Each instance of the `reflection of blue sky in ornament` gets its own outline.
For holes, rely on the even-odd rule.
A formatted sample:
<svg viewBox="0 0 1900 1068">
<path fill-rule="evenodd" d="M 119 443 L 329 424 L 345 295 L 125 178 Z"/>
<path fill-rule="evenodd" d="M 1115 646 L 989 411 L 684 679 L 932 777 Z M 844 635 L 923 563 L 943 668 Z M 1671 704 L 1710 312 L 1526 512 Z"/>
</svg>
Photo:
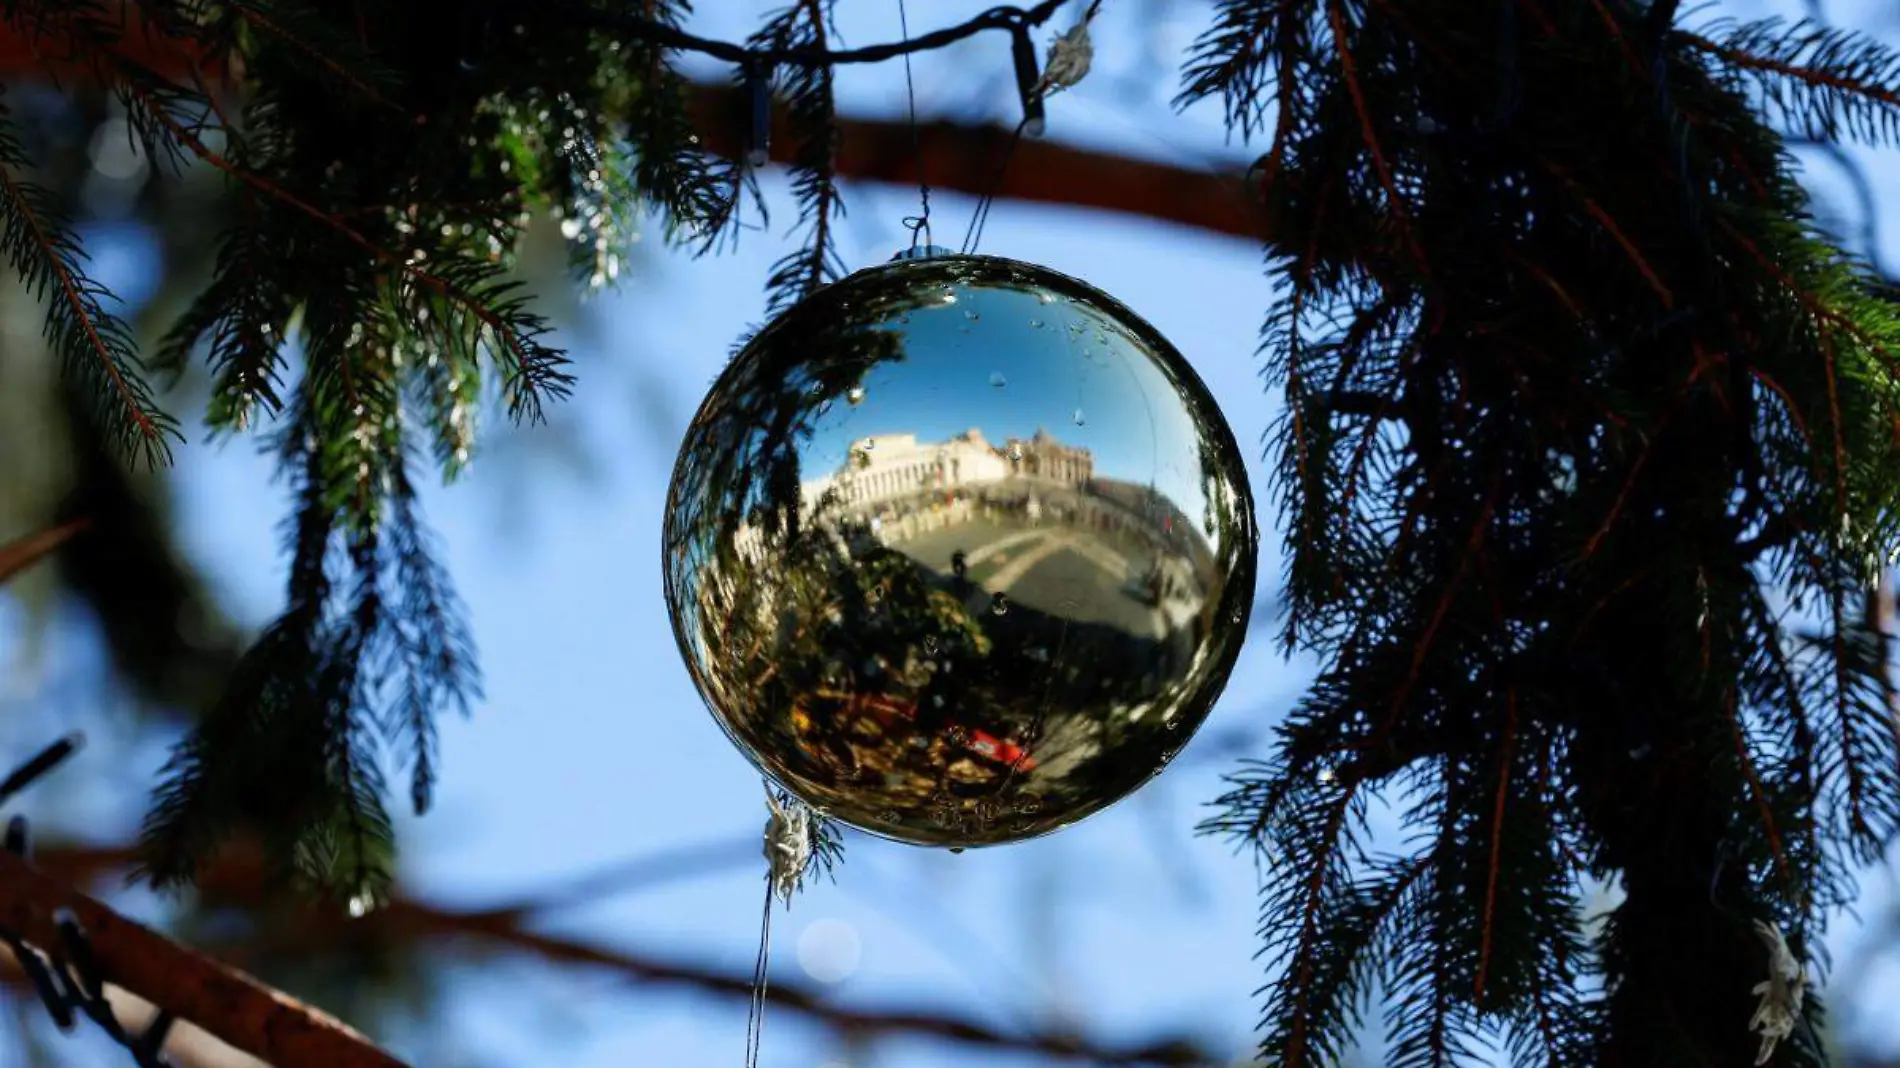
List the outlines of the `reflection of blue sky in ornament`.
<svg viewBox="0 0 1900 1068">
<path fill-rule="evenodd" d="M 906 359 L 880 365 L 868 372 L 861 404 L 834 403 L 817 422 L 817 431 L 802 458 L 805 479 L 842 471 L 853 447 L 867 437 L 911 433 L 922 444 L 941 442 L 976 428 L 993 447 L 1044 431 L 1061 444 L 1090 450 L 1096 476 L 1153 486 L 1197 520 L 1207 507 L 1199 473 L 1196 430 L 1174 395 L 1175 388 L 1131 338 L 1101 311 L 1058 300 L 1046 305 L 1028 292 L 960 289 L 955 303 L 928 306 L 889 326 L 906 337 Z"/>
</svg>

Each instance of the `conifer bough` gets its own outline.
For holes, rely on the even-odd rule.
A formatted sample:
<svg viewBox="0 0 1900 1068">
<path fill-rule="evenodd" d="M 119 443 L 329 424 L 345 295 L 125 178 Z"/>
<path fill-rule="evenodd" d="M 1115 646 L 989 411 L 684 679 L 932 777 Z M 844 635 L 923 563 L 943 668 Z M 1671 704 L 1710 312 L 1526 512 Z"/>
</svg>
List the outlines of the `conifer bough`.
<svg viewBox="0 0 1900 1068">
<path fill-rule="evenodd" d="M 1769 974 L 1757 921 L 1785 934 L 1796 959 L 1900 824 L 1900 754 L 1877 579 L 1900 540 L 1900 320 L 1867 268 L 1815 232 L 1784 139 L 1893 144 L 1900 129 L 1900 56 L 1879 44 L 1810 23 L 1712 21 L 1685 32 L 1672 5 L 1598 0 L 1223 0 L 1188 61 L 1184 101 L 1219 99 L 1235 132 L 1271 138 L 1256 171 L 1272 267 L 1289 289 L 1268 314 L 1262 349 L 1287 401 L 1274 446 L 1289 551 L 1284 644 L 1317 654 L 1321 677 L 1282 725 L 1275 753 L 1240 773 L 1211 826 L 1268 853 L 1260 929 L 1273 959 L 1261 1053 L 1278 1066 L 1329 1064 L 1377 990 L 1397 1066 L 1467 1063 L 1480 1037 L 1502 1034 L 1516 1063 L 1667 1066 L 1753 1062 L 1752 988 Z M 174 883 L 244 822 L 308 877 L 370 899 L 384 892 L 391 843 L 377 756 L 391 742 L 407 758 L 418 808 L 434 782 L 433 718 L 476 698 L 473 648 L 414 505 L 422 448 L 451 476 L 465 460 L 486 398 L 530 419 L 571 386 L 563 358 L 506 273 L 530 213 L 560 211 L 580 279 L 611 280 L 639 214 L 654 208 L 669 238 L 706 251 L 733 235 L 748 174 L 703 152 L 670 56 L 685 5 L 654 0 L 638 25 L 602 26 L 619 4 L 358 5 L 337 0 L 148 0 L 145 24 L 199 49 L 181 84 L 126 57 L 123 27 L 102 3 L 14 0 L 0 8 L 6 27 L 110 87 L 153 159 L 198 159 L 230 176 L 234 209 L 215 276 L 151 361 L 209 360 L 217 375 L 214 427 L 273 426 L 298 499 L 287 609 L 246 661 L 226 702 L 177 751 L 146 830 L 149 875 Z M 153 407 L 125 332 L 105 314 L 64 224 L 35 187 L 13 122 L 0 113 L 0 252 L 46 296 L 49 339 L 98 398 L 101 431 L 156 454 L 173 428 Z M 830 0 L 797 0 L 725 58 L 772 56 L 798 148 L 790 156 L 802 236 L 769 281 L 776 307 L 837 276 L 832 227 L 841 209 L 831 63 L 876 56 L 829 51 Z M 1397 806 L 1414 835 L 1400 854 L 1370 854 L 1364 819 L 1375 800 Z M 1774 1063 L 1819 1063 L 1812 996 Z M 1577 914 L 1580 881 L 1612 883 L 1621 896 L 1599 931 Z M 243 109 L 227 114 L 198 71 L 241 71 Z M 293 380 L 281 347 L 300 338 L 306 370 Z M 348 583 L 324 568 L 333 553 L 353 562 Z"/>
</svg>

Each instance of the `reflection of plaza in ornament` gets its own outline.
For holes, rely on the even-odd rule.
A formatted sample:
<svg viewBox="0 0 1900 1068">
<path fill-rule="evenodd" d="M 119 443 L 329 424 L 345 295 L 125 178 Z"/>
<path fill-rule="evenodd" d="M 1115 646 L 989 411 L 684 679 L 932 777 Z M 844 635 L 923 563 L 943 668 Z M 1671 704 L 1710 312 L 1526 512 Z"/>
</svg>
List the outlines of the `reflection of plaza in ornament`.
<svg viewBox="0 0 1900 1068">
<path fill-rule="evenodd" d="M 1150 485 L 1102 476 L 1089 449 L 1065 444 L 1044 430 L 994 443 L 974 428 L 933 443 L 906 432 L 859 437 L 837 470 L 800 483 L 792 509 L 758 510 L 737 526 L 730 564 L 702 570 L 701 608 L 758 670 L 703 683 L 730 706 L 755 708 L 754 731 L 787 735 L 786 756 L 808 794 L 866 826 L 902 826 L 910 837 L 951 839 L 1046 830 L 1091 795 L 1144 770 L 1123 755 L 1166 751 L 1217 661 L 1210 657 L 1221 588 L 1218 560 L 1196 521 Z M 876 812 L 853 811 L 868 793 L 879 798 Z"/>
<path fill-rule="evenodd" d="M 875 780 L 886 803 L 882 820 L 970 833 L 972 820 L 1007 827 L 1066 797 L 1127 774 L 1111 758 L 1127 735 L 1176 731 L 1180 701 L 1212 666 L 1205 653 L 1219 587 L 1214 554 L 1191 519 L 1149 486 L 1097 476 L 1090 450 L 1063 444 L 1044 431 L 994 444 L 972 429 L 939 443 L 896 432 L 860 439 L 842 468 L 799 487 L 801 547 L 786 558 L 791 568 L 814 569 L 832 552 L 854 561 L 821 584 L 822 678 L 795 697 L 790 721 L 810 784 L 822 794 L 828 781 L 847 797 L 853 784 Z M 757 552 L 770 553 L 762 528 L 752 528 L 736 540 Z M 921 621 L 894 618 L 920 602 L 932 608 Z M 779 593 L 751 590 L 762 611 L 779 603 Z M 868 572 L 887 576 L 861 588 L 847 579 Z M 923 597 L 894 588 L 896 572 Z"/>
<path fill-rule="evenodd" d="M 942 443 L 921 443 L 913 434 L 889 434 L 862 438 L 841 470 L 801 485 L 801 511 L 820 523 L 864 524 L 878 540 L 939 574 L 959 573 L 993 596 L 1073 622 L 1102 623 L 1132 634 L 1159 639 L 1186 628 L 1208 606 L 1214 556 L 1191 519 L 1149 486 L 1097 476 L 1090 450 L 1062 444 L 1046 431 L 993 444 L 973 428 Z"/>
</svg>

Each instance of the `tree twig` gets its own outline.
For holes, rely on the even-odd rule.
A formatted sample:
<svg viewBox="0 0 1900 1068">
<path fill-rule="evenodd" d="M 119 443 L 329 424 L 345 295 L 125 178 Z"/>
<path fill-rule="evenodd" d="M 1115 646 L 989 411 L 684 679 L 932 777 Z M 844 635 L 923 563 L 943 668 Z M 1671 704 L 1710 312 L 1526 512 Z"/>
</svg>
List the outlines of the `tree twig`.
<svg viewBox="0 0 1900 1068">
<path fill-rule="evenodd" d="M 529 929 L 524 923 L 537 911 L 528 903 L 452 910 L 396 895 L 387 906 L 353 919 L 333 910 L 301 909 L 264 948 L 277 953 L 316 952 L 340 942 L 346 926 L 378 925 L 384 934 L 439 946 L 461 938 L 519 952 L 556 965 L 592 967 L 642 983 L 661 983 L 689 988 L 739 1003 L 751 997 L 751 977 L 630 949 L 603 946 Z M 1203 1066 L 1216 1059 L 1185 1037 L 1139 1043 L 1109 1044 L 1080 1034 L 1006 1032 L 965 1017 L 932 1010 L 896 1007 L 860 1008 L 840 1004 L 808 986 L 775 977 L 766 994 L 772 1004 L 844 1033 L 920 1036 L 996 1051 L 1025 1052 L 1097 1065 Z M 199 886 L 223 905 L 235 908 L 264 905 L 268 893 L 255 860 L 238 848 L 200 874 Z M 80 883 L 123 868 L 134 856 L 127 848 L 66 848 L 42 845 L 36 862 L 49 872 Z M 222 1038 L 215 1021 L 188 1016 L 179 1014 Z M 333 1062 L 325 1068 L 353 1068 L 358 1062 Z"/>
<path fill-rule="evenodd" d="M 839 178 L 914 185 L 921 166 L 934 188 L 979 195 L 992 190 L 998 199 L 1067 205 L 1137 215 L 1206 231 L 1255 240 L 1265 237 L 1263 217 L 1250 197 L 1241 168 L 1229 174 L 1173 166 L 1025 138 L 998 186 L 993 161 L 1013 130 L 995 126 L 947 121 L 927 122 L 918 128 L 914 146 L 908 123 L 839 116 L 836 172 Z M 738 159 L 745 151 L 749 103 L 742 89 L 722 84 L 693 85 L 688 106 L 707 152 Z M 188 79 L 195 58 L 187 43 L 166 40 L 156 29 L 126 35 L 118 44 L 125 57 L 163 77 Z M 0 23 L 0 78 L 36 77 L 54 73 L 82 79 L 92 76 L 83 68 L 60 68 Z M 799 145 L 781 108 L 774 116 L 770 144 L 774 161 L 787 163 Z M 224 73 L 206 69 L 207 78 Z"/>
<path fill-rule="evenodd" d="M 4 583 L 20 571 L 48 555 L 73 536 L 87 527 L 89 521 L 80 519 L 30 535 L 0 546 L 0 583 Z"/>
<path fill-rule="evenodd" d="M 405 1068 L 400 1062 L 343 1023 L 267 987 L 252 978 L 163 937 L 35 869 L 19 857 L 0 850 L 0 924 L 36 947 L 58 946 L 61 940 L 53 918 L 60 909 L 70 910 L 85 928 L 104 979 L 182 1019 L 187 1019 L 235 1048 L 282 1068 Z"/>
</svg>

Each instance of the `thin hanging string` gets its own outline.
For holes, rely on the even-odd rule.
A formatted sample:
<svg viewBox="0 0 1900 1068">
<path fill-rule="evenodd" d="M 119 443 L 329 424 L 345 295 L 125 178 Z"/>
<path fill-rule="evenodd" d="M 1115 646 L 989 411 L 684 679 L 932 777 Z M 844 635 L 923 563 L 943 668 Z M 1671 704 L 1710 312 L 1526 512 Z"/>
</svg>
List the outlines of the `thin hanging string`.
<svg viewBox="0 0 1900 1068">
<path fill-rule="evenodd" d="M 975 254 L 992 205 L 1014 153 L 1021 139 L 1028 120 L 1026 118 L 1018 122 L 1011 136 L 987 190 L 982 194 L 965 235 L 960 252 L 966 255 Z"/>
<path fill-rule="evenodd" d="M 927 180 L 916 108 L 910 55 L 907 50 L 903 56 L 910 130 L 913 141 L 913 154 L 918 177 L 921 205 L 921 215 L 905 217 L 904 224 L 912 233 L 911 250 L 915 252 L 921 240 L 924 245 L 931 244 L 930 223 L 930 188 Z M 905 0 L 898 0 L 901 36 L 907 45 L 909 39 Z"/>
<path fill-rule="evenodd" d="M 1078 83 L 1088 72 L 1092 51 L 1088 38 L 1088 26 L 1099 12 L 1103 0 L 1091 0 L 1074 27 L 1053 42 L 1040 81 L 1032 87 L 1025 85 L 1025 114 L 1013 131 L 994 175 L 978 203 L 960 251 L 969 256 L 977 251 L 993 204 L 1009 165 L 1025 131 L 1033 118 L 1039 120 L 1040 116 L 1031 114 L 1029 103 Z"/>
<path fill-rule="evenodd" d="M 762 915 L 761 936 L 755 964 L 749 1001 L 744 1068 L 757 1068 L 762 1044 L 762 1031 L 766 1002 L 774 885 L 768 874 Z"/>
<path fill-rule="evenodd" d="M 762 1032 L 766 1001 L 774 898 L 779 898 L 788 909 L 793 896 L 802 886 L 803 878 L 813 859 L 812 812 L 800 802 L 765 782 L 764 787 L 770 815 L 765 828 L 763 854 L 767 860 L 766 893 L 762 911 L 760 940 L 751 987 L 747 1025 L 745 1068 L 757 1068 L 762 1042 Z"/>
</svg>

